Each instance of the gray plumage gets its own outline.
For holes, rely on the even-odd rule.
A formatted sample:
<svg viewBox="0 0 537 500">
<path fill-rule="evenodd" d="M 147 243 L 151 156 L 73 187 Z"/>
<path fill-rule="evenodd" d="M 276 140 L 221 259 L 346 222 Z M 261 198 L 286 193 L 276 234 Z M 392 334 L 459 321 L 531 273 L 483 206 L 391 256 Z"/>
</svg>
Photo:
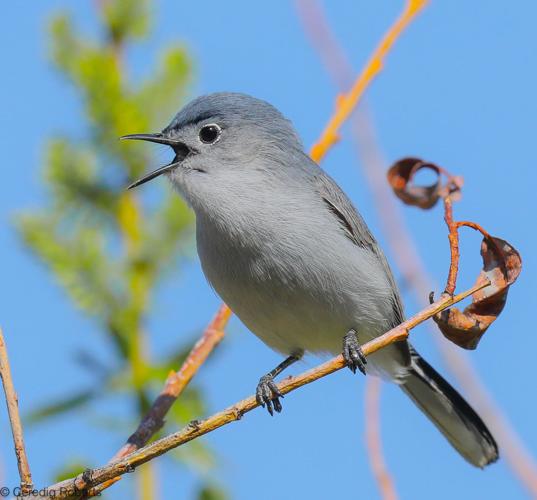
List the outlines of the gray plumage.
<svg viewBox="0 0 537 500">
<path fill-rule="evenodd" d="M 270 347 L 286 355 L 300 355 L 304 352 L 337 354 L 341 352 L 343 336 L 351 329 L 355 329 L 361 344 L 382 334 L 405 319 L 396 283 L 385 257 L 364 221 L 342 190 L 305 152 L 293 126 L 270 104 L 243 94 L 219 93 L 198 98 L 181 110 L 168 127 L 154 137 L 173 146 L 177 154 L 174 164 L 165 170 L 167 176 L 196 213 L 197 247 L 204 273 L 216 291 L 251 331 Z M 497 459 L 497 445 L 480 418 L 449 384 L 424 361 L 407 342 L 398 342 L 369 356 L 366 371 L 397 382 L 471 464 L 481 467 Z M 205 143 L 199 136 L 212 131 L 219 134 L 216 140 Z"/>
</svg>

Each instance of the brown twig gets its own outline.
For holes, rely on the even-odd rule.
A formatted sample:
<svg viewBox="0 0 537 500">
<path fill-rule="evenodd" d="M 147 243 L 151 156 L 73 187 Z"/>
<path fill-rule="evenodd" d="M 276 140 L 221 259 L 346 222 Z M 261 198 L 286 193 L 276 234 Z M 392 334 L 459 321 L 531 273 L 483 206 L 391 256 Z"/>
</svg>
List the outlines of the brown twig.
<svg viewBox="0 0 537 500">
<path fill-rule="evenodd" d="M 382 451 L 382 442 L 380 432 L 380 395 L 382 384 L 381 378 L 373 377 L 366 378 L 365 395 L 365 435 L 372 471 L 376 479 L 383 500 L 397 500 L 398 498 L 393 480 L 387 468 Z"/>
<path fill-rule="evenodd" d="M 59 498 L 80 497 L 84 491 L 120 475 L 131 472 L 137 467 L 173 449 L 232 422 L 241 419 L 243 415 L 259 406 L 254 395 L 249 397 L 202 421 L 194 421 L 182 430 L 160 439 L 117 461 L 99 468 L 88 470 L 75 477 L 47 487 L 47 490 Z M 425 308 L 398 326 L 362 346 L 363 353 L 367 356 L 392 343 L 406 339 L 410 330 L 440 312 L 488 285 L 488 283 L 473 286 L 466 291 L 454 296 L 443 294 L 440 299 Z M 289 377 L 277 385 L 282 394 L 286 394 L 343 368 L 345 364 L 343 357 L 340 355 L 313 369 L 307 371 L 295 377 Z"/>
<path fill-rule="evenodd" d="M 146 445 L 150 438 L 164 426 L 164 419 L 173 404 L 212 351 L 224 337 L 224 330 L 232 311 L 223 303 L 216 315 L 198 340 L 177 372 L 173 371 L 169 374 L 163 389 L 155 400 L 150 409 L 135 431 L 129 438 L 125 444 L 113 457 L 109 463 L 114 462 L 132 453 Z M 118 475 L 88 492 L 87 497 L 94 496 L 121 479 Z"/>
<path fill-rule="evenodd" d="M 2 329 L 0 327 L 0 375 L 2 380 L 8 412 L 15 450 L 20 479 L 21 494 L 26 495 L 33 489 L 31 473 L 26 453 L 18 405 L 18 398 L 14 388 L 7 351 Z"/>
<path fill-rule="evenodd" d="M 448 228 L 448 236 L 450 247 L 450 266 L 446 285 L 444 293 L 453 294 L 455 290 L 459 266 L 460 255 L 459 244 L 458 225 L 453 220 L 452 202 L 450 197 L 448 194 L 444 199 L 444 208 L 445 212 L 444 219 Z"/>
<path fill-rule="evenodd" d="M 479 232 L 486 238 L 491 239 L 490 235 L 483 227 L 476 223 L 471 221 L 459 221 L 456 223 L 457 227 L 468 227 L 473 229 Z"/>
<path fill-rule="evenodd" d="M 388 244 L 405 281 L 409 285 L 419 303 L 425 306 L 430 290 L 437 288 L 425 268 L 414 241 L 410 235 L 400 207 L 386 181 L 385 173 L 386 163 L 379 147 L 372 121 L 363 108 L 352 119 L 353 134 L 356 140 L 364 174 L 373 194 L 373 198 L 383 231 L 387 239 Z M 430 323 L 430 329 L 447 366 L 466 394 L 482 415 L 497 438 L 504 457 L 514 473 L 533 496 L 537 498 L 537 462 L 527 450 L 522 440 L 488 392 L 467 356 L 437 333 L 437 329 Z M 314 44 L 323 43 L 325 52 L 323 60 L 329 59 L 340 62 L 336 73 L 330 73 L 337 84 L 352 75 L 352 68 L 347 64 L 344 52 L 331 33 L 330 27 L 324 18 L 320 18 L 324 32 L 321 39 L 316 39 Z M 309 29 L 309 34 L 314 40 L 319 34 L 319 30 Z M 329 64 L 326 69 L 332 70 Z"/>
<path fill-rule="evenodd" d="M 427 4 L 429 0 L 407 0 L 403 11 L 390 28 L 374 51 L 370 59 L 350 90 L 346 93 L 341 94 L 336 101 L 336 111 L 325 128 L 320 138 L 311 150 L 311 156 L 314 161 L 319 162 L 330 148 L 337 142 L 339 129 L 353 111 L 368 86 L 383 68 L 384 59 L 391 49 L 394 43 L 406 27 L 413 19 Z"/>
</svg>

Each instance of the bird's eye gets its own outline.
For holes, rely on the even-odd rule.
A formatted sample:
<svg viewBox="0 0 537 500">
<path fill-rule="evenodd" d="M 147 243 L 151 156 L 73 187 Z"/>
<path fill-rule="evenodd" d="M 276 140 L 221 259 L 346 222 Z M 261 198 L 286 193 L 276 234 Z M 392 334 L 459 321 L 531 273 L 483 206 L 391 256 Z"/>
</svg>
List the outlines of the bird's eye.
<svg viewBox="0 0 537 500">
<path fill-rule="evenodd" d="M 199 137 L 201 141 L 206 144 L 213 144 L 219 140 L 221 132 L 221 128 L 216 124 L 210 124 L 202 127 L 199 132 Z"/>
</svg>

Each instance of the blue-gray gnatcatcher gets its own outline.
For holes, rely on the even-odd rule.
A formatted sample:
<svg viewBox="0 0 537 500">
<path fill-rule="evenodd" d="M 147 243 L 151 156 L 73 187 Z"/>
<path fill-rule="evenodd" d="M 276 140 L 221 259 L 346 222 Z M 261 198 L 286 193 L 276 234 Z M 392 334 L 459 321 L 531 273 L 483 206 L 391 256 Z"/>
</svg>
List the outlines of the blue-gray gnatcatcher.
<svg viewBox="0 0 537 500">
<path fill-rule="evenodd" d="M 273 378 L 307 352 L 339 354 L 341 350 L 350 370 L 376 374 L 396 382 L 431 420 L 460 454 L 473 465 L 483 467 L 499 458 L 494 439 L 482 420 L 458 393 L 405 341 L 390 345 L 369 356 L 367 364 L 359 345 L 402 323 L 404 314 L 396 283 L 382 251 L 360 215 L 340 188 L 306 153 L 291 123 L 270 104 L 246 95 L 231 93 L 217 93 L 197 98 L 184 107 L 161 133 L 129 135 L 123 138 L 145 140 L 171 146 L 176 154 L 173 161 L 135 182 L 133 188 L 164 173 L 196 213 L 197 247 L 204 273 L 215 290 L 250 330 L 269 346 L 287 357 L 280 365 L 260 379 L 256 393 L 258 401 L 272 413 L 281 411 L 280 394 Z"/>
</svg>

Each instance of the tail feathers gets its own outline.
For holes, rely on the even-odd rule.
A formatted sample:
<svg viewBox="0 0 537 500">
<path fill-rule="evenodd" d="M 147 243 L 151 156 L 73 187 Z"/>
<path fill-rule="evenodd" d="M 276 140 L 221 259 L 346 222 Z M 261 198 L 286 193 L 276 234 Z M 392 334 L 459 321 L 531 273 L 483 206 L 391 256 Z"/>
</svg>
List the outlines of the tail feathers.
<svg viewBox="0 0 537 500">
<path fill-rule="evenodd" d="M 453 447 L 470 463 L 477 467 L 482 468 L 498 459 L 498 447 L 491 433 L 478 415 L 454 388 L 446 381 L 417 353 L 412 349 L 411 353 L 412 359 L 411 369 L 403 385 L 400 386 L 445 436 Z"/>
</svg>

